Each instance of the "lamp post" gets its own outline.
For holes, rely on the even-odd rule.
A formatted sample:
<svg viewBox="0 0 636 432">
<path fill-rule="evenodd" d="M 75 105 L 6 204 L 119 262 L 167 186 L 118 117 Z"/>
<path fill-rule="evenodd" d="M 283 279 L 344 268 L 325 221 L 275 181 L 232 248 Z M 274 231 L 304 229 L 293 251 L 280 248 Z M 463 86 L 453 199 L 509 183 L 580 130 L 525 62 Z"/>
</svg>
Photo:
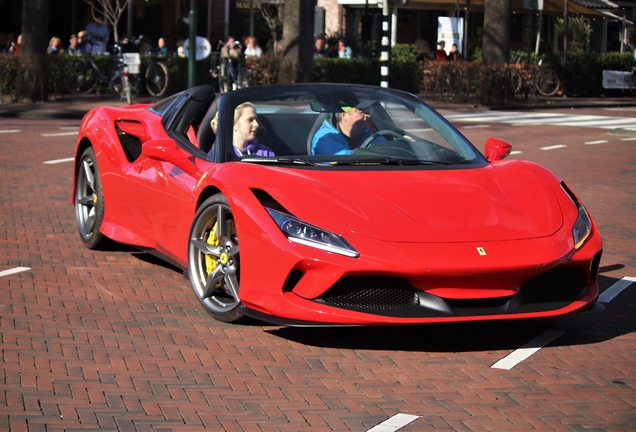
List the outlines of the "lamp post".
<svg viewBox="0 0 636 432">
<path fill-rule="evenodd" d="M 195 83 L 195 74 L 196 48 L 196 11 L 195 0 L 190 0 L 189 23 L 188 60 L 188 88 L 194 87 Z"/>
<path fill-rule="evenodd" d="M 378 6 L 382 6 L 383 15 L 382 20 L 382 37 L 381 42 L 382 48 L 380 60 L 381 60 L 381 87 L 389 88 L 389 61 L 390 57 L 389 55 L 390 45 L 389 22 L 389 15 L 390 9 L 389 0 L 383 0 L 382 3 L 378 3 Z"/>
</svg>

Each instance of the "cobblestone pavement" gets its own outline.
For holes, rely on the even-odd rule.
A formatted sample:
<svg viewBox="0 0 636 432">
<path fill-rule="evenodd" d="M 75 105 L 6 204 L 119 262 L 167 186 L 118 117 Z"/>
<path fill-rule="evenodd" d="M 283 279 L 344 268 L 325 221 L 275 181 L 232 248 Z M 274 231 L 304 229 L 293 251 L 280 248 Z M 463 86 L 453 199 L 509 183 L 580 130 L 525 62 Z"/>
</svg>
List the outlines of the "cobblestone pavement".
<svg viewBox="0 0 636 432">
<path fill-rule="evenodd" d="M 217 322 L 201 309 L 181 272 L 152 256 L 121 246 L 97 253 L 80 246 L 71 199 L 72 163 L 64 161 L 73 155 L 77 119 L 51 119 L 43 115 L 39 120 L 0 118 L 0 272 L 15 268 L 17 273 L 0 273 L 0 431 L 81 431 L 95 429 L 130 431 L 184 431 L 206 429 L 221 431 L 366 431 L 400 413 L 418 416 L 399 430 L 412 431 L 431 429 L 470 431 L 501 430 L 609 431 L 636 430 L 636 285 L 631 285 L 606 304 L 603 312 L 543 320 L 379 328 L 301 329 L 259 325 L 230 325 Z M 544 164 L 563 178 L 584 201 L 599 225 L 605 244 L 600 280 L 602 291 L 636 273 L 636 175 L 636 141 L 622 140 L 632 136 L 600 130 L 554 127 L 538 128 L 493 124 L 483 128 L 464 128 L 467 124 L 455 123 L 481 149 L 488 135 L 509 139 L 518 156 Z M 497 369 L 490 366 L 526 345 L 539 350 L 510 369 Z M 567 147 L 542 151 L 559 143 Z M 608 140 L 595 146 L 584 142 Z M 547 344 L 536 342 L 548 334 Z M 397 430 L 400 426 L 384 426 L 386 430 Z"/>
</svg>

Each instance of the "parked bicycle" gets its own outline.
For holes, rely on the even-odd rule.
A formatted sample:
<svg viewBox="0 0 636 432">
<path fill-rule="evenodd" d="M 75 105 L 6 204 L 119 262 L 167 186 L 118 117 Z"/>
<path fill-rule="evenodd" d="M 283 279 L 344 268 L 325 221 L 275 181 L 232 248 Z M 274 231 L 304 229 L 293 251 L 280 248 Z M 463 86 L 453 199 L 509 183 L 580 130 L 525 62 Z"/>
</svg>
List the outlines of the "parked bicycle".
<svg viewBox="0 0 636 432">
<path fill-rule="evenodd" d="M 561 87 L 561 81 L 557 72 L 547 67 L 542 67 L 543 58 L 538 60 L 538 67 L 532 68 L 529 72 L 529 77 L 524 77 L 524 74 L 518 69 L 511 69 L 511 80 L 512 88 L 515 94 L 520 92 L 524 83 L 529 81 L 530 86 L 535 88 L 538 93 L 544 96 L 552 96 L 556 94 Z M 515 62 L 518 66 L 521 62 L 521 58 L 517 58 Z"/>
<path fill-rule="evenodd" d="M 223 93 L 233 90 L 249 87 L 252 82 L 252 76 L 251 65 L 246 63 L 244 54 L 242 53 L 241 44 L 237 41 L 234 45 L 240 53 L 237 57 L 220 56 L 220 64 L 214 69 L 210 71 L 213 78 L 218 78 L 219 82 L 219 91 Z"/>
<path fill-rule="evenodd" d="M 155 97 L 162 97 L 167 91 L 169 80 L 169 76 L 168 69 L 165 64 L 162 63 L 157 55 L 157 50 L 146 50 L 147 64 L 145 75 L 145 85 L 149 94 Z"/>
<path fill-rule="evenodd" d="M 67 71 L 65 81 L 66 87 L 71 93 L 78 94 L 87 94 L 93 92 L 100 81 L 108 85 L 115 96 L 121 99 L 125 97 L 128 103 L 132 103 L 132 97 L 138 93 L 139 89 L 139 81 L 138 77 L 128 73 L 128 67 L 123 59 L 121 47 L 116 44 L 114 48 L 108 75 L 104 75 L 99 68 L 90 54 L 88 54 L 80 61 L 74 65 Z"/>
</svg>

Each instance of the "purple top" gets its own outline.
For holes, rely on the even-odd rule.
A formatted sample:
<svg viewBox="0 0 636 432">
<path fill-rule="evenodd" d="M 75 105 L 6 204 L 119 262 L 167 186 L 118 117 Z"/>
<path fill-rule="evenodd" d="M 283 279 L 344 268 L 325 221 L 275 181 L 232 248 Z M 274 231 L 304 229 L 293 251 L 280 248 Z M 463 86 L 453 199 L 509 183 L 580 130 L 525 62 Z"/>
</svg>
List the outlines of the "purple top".
<svg viewBox="0 0 636 432">
<path fill-rule="evenodd" d="M 244 157 L 250 155 L 260 156 L 265 157 L 271 157 L 275 156 L 274 152 L 268 147 L 264 145 L 259 143 L 255 139 L 247 145 L 245 149 L 241 151 L 238 147 L 234 147 L 235 152 L 237 156 Z"/>
</svg>

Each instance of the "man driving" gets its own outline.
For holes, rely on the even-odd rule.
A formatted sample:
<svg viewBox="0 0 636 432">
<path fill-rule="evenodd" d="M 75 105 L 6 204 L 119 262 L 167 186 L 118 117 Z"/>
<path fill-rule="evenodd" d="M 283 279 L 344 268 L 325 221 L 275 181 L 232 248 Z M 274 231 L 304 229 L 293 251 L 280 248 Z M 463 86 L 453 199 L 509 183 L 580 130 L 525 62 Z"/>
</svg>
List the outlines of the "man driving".
<svg viewBox="0 0 636 432">
<path fill-rule="evenodd" d="M 333 124 L 327 118 L 317 131 L 312 139 L 311 150 L 312 155 L 332 154 L 339 155 L 346 155 L 350 154 L 362 144 L 366 139 L 372 135 L 372 131 L 369 125 L 369 121 L 370 115 L 357 107 L 347 106 L 342 106 L 340 112 L 334 114 L 335 119 Z M 384 137 L 377 137 L 376 141 L 385 141 Z"/>
</svg>

